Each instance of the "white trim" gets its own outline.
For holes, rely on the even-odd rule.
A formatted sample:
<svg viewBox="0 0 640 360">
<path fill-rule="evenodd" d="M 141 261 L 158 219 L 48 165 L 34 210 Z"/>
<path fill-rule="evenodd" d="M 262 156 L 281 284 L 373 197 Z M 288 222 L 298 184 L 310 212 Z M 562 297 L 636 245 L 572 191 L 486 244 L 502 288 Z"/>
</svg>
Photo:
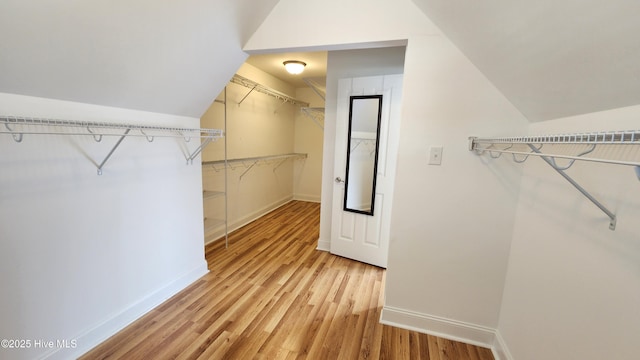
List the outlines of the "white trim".
<svg viewBox="0 0 640 360">
<path fill-rule="evenodd" d="M 494 342 L 496 335 L 495 329 L 455 320 L 409 311 L 388 306 L 384 306 L 381 313 L 380 322 L 383 324 L 428 334 L 456 341 L 493 349 Z M 501 359 L 496 356 L 496 360 Z"/>
<path fill-rule="evenodd" d="M 318 239 L 318 244 L 316 249 L 322 251 L 330 252 L 331 242 L 332 241 L 328 240 Z"/>
<path fill-rule="evenodd" d="M 493 353 L 496 360 L 514 360 L 514 359 L 507 346 L 506 343 L 499 330 L 496 330 L 496 338 L 494 342 L 494 346 L 492 348 Z"/>
<path fill-rule="evenodd" d="M 317 195 L 305 194 L 294 194 L 293 197 L 294 200 L 301 201 L 319 203 L 321 202 L 321 197 Z"/>
<path fill-rule="evenodd" d="M 69 338 L 77 340 L 77 348 L 69 348 L 53 349 L 39 356 L 38 359 L 43 359 L 52 360 L 78 358 L 138 319 L 187 287 L 209 272 L 206 260 L 203 259 L 197 267 L 181 276 L 166 284 L 137 302 L 132 304 L 118 313 L 114 314 L 92 328 L 74 337 Z"/>
</svg>

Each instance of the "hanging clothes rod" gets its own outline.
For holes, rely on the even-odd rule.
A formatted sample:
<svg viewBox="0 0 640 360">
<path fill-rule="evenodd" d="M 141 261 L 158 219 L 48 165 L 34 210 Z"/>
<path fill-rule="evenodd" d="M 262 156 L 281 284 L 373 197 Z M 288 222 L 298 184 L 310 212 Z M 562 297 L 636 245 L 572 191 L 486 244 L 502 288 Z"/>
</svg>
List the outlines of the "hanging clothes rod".
<svg viewBox="0 0 640 360">
<path fill-rule="evenodd" d="M 0 134 L 10 134 L 16 143 L 21 143 L 24 139 L 24 135 L 76 135 L 92 136 L 96 142 L 102 142 L 104 137 L 120 137 L 104 159 L 98 165 L 96 161 L 98 175 L 102 175 L 103 167 L 126 137 L 145 137 L 148 142 L 153 142 L 156 137 L 163 137 L 182 138 L 187 143 L 193 138 L 203 139 L 198 147 L 191 153 L 184 154 L 188 165 L 195 159 L 209 143 L 224 136 L 224 131 L 217 129 L 187 128 L 153 126 L 99 122 L 78 121 L 43 118 L 8 116 L 0 116 Z"/>
<path fill-rule="evenodd" d="M 273 168 L 274 173 L 287 159 L 305 159 L 309 156 L 305 153 L 290 153 L 288 154 L 273 155 L 267 156 L 255 157 L 239 158 L 223 160 L 207 161 L 202 163 L 203 166 L 210 166 L 217 171 L 216 165 L 222 165 L 234 169 L 234 165 L 240 165 L 246 167 L 245 171 L 239 176 L 240 181 L 254 166 L 262 164 L 273 163 L 279 163 Z"/>
<path fill-rule="evenodd" d="M 241 164 L 250 163 L 258 161 L 262 161 L 277 160 L 293 158 L 302 159 L 306 159 L 308 155 L 305 153 L 287 153 L 289 154 L 284 154 L 265 156 L 255 157 L 239 158 L 223 160 L 208 161 L 202 162 L 202 166 L 213 165 L 222 165 L 226 164 L 230 165 L 235 164 Z"/>
<path fill-rule="evenodd" d="M 605 163 L 609 164 L 631 166 L 640 167 L 640 162 L 617 160 L 598 158 L 557 154 L 540 153 L 519 151 L 503 150 L 489 147 L 483 148 L 477 148 L 470 149 L 480 153 L 484 152 L 506 154 L 520 155 L 524 157 L 532 156 L 541 157 L 545 157 L 584 161 L 591 162 Z M 491 157 L 497 158 L 495 155 Z M 517 162 L 525 162 L 523 161 L 516 161 Z"/>
<path fill-rule="evenodd" d="M 504 154 L 512 154 L 514 162 L 523 163 L 532 155 L 541 158 L 610 218 L 609 229 L 615 230 L 617 220 L 616 215 L 605 206 L 580 185 L 565 172 L 577 161 L 586 161 L 630 166 L 634 166 L 636 174 L 640 180 L 640 162 L 615 159 L 608 159 L 586 156 L 594 151 L 598 145 L 640 145 L 640 130 L 631 130 L 627 131 L 615 131 L 584 133 L 514 137 L 482 138 L 469 137 L 469 150 L 475 152 L 479 155 L 487 153 L 493 158 L 497 158 Z M 543 147 L 548 144 L 555 145 L 588 145 L 587 149 L 575 155 L 542 152 Z M 561 167 L 555 162 L 556 158 L 571 160 L 566 166 Z M 513 149 L 514 146 L 527 146 L 524 150 Z"/>
<path fill-rule="evenodd" d="M 309 103 L 296 99 L 288 95 L 260 84 L 254 81 L 239 75 L 235 74 L 232 78 L 230 82 L 236 84 L 243 86 L 247 88 L 252 89 L 238 102 L 238 106 L 254 91 L 268 95 L 286 103 L 290 103 L 296 105 L 304 107 L 308 107 Z"/>
</svg>

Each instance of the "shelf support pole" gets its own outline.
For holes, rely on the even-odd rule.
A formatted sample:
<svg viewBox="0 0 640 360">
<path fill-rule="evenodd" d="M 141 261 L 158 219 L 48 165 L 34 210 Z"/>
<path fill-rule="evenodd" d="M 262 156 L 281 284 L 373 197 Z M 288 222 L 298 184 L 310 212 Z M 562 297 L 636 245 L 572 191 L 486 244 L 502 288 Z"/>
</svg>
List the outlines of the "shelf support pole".
<svg viewBox="0 0 640 360">
<path fill-rule="evenodd" d="M 105 158 L 97 168 L 97 173 L 98 175 L 102 175 L 102 169 L 105 164 L 119 146 L 121 143 L 131 130 L 129 127 L 119 139 L 111 150 L 107 155 Z"/>
<path fill-rule="evenodd" d="M 561 169 L 555 166 L 553 160 L 546 156 L 540 156 L 543 160 L 562 176 L 588 199 L 610 218 L 609 230 L 615 230 L 617 220 L 616 215 L 612 212 L 596 199 L 574 180 Z M 533 152 L 540 154 L 540 150 L 531 144 L 527 144 Z"/>
</svg>

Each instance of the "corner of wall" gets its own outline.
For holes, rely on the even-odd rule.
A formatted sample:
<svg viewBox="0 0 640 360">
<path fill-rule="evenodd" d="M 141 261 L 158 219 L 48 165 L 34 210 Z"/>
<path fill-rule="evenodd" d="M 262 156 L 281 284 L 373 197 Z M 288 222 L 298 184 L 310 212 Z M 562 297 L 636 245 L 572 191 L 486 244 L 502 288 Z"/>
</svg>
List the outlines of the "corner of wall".
<svg viewBox="0 0 640 360">
<path fill-rule="evenodd" d="M 495 360 L 515 360 L 510 352 L 504 339 L 498 330 L 472 324 L 425 314 L 416 313 L 387 306 L 384 306 L 381 313 L 380 323 L 387 325 L 419 332 L 455 341 L 462 342 L 482 347 L 490 348 L 494 356 Z"/>
<path fill-rule="evenodd" d="M 321 238 L 318 239 L 318 244 L 316 249 L 319 250 L 329 252 L 330 250 L 330 244 L 331 244 L 330 240 Z"/>
<path fill-rule="evenodd" d="M 499 330 L 496 330 L 495 335 L 495 339 L 493 343 L 492 350 L 495 359 L 498 360 L 514 360 L 514 359 L 509 350 L 506 343 Z"/>
</svg>

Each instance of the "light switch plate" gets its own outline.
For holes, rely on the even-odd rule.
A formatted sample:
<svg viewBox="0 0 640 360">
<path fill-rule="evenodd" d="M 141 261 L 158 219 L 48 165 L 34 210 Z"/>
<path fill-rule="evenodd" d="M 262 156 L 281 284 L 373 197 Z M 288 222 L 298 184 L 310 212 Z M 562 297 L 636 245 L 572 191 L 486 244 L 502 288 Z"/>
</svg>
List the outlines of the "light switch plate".
<svg viewBox="0 0 640 360">
<path fill-rule="evenodd" d="M 429 164 L 432 165 L 441 165 L 443 148 L 442 146 L 433 146 L 430 148 L 429 157 Z"/>
</svg>

